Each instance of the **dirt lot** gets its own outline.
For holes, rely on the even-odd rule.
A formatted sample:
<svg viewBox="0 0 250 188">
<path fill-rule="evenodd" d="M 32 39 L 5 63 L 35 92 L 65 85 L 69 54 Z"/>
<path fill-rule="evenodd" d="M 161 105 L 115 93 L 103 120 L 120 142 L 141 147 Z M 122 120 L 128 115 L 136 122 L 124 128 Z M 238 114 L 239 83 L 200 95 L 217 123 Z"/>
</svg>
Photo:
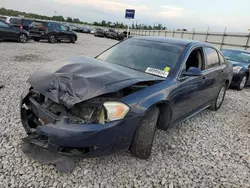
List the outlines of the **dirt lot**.
<svg viewBox="0 0 250 188">
<path fill-rule="evenodd" d="M 80 160 L 77 167 L 72 174 L 59 174 L 53 165 L 43 165 L 25 156 L 21 149 L 21 138 L 26 136 L 19 117 L 19 99 L 22 92 L 25 88 L 25 82 L 32 73 L 46 62 L 64 57 L 82 54 L 93 57 L 106 48 L 116 43 L 116 41 L 102 38 L 96 38 L 91 35 L 79 34 L 79 40 L 74 44 L 67 43 L 51 44 L 44 42 L 39 43 L 31 41 L 26 44 L 22 44 L 11 42 L 0 42 L 0 79 L 5 85 L 0 91 L 0 187 L 77 187 L 182 187 L 250 187 L 250 88 L 246 89 L 241 92 L 229 90 L 222 108 L 217 112 L 207 110 L 187 121 L 166 131 L 157 131 L 151 157 L 147 160 L 140 160 L 133 157 L 127 152 L 105 157 Z"/>
</svg>

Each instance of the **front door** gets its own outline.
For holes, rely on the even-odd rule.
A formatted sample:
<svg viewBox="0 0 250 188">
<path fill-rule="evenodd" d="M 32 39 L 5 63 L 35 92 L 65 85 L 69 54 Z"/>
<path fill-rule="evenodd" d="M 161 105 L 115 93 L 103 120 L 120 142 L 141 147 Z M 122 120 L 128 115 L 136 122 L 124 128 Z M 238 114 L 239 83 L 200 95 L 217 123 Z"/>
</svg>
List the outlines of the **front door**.
<svg viewBox="0 0 250 188">
<path fill-rule="evenodd" d="M 177 87 L 171 95 L 172 96 L 174 96 L 169 100 L 173 102 L 172 103 L 173 113 L 172 122 L 178 121 L 193 114 L 195 112 L 200 108 L 201 108 L 205 105 L 204 100 L 204 95 L 207 85 L 206 78 L 207 77 L 203 75 L 201 76 L 184 76 L 180 75 L 180 76 L 177 82 L 178 82 L 178 86 Z M 195 67 L 200 69 L 204 69 L 205 65 L 205 61 L 203 51 L 201 48 L 197 48 L 192 51 L 184 64 L 185 64 L 182 71 L 183 72 L 187 71 L 190 67 Z"/>
<path fill-rule="evenodd" d="M 70 35 L 68 30 L 67 27 L 63 26 L 65 25 L 60 25 L 60 39 L 67 40 L 71 39 L 70 38 Z"/>
</svg>

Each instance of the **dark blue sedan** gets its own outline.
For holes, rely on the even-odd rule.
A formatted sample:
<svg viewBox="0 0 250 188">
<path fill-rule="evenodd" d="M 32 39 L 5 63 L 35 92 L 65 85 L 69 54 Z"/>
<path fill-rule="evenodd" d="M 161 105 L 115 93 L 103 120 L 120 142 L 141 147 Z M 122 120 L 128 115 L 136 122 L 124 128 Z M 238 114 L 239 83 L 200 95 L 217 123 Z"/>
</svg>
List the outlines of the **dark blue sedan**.
<svg viewBox="0 0 250 188">
<path fill-rule="evenodd" d="M 250 74 L 250 53 L 249 51 L 234 49 L 223 49 L 221 51 L 227 60 L 228 60 L 232 63 L 233 67 L 233 78 L 231 84 L 231 86 L 239 90 L 242 90 L 245 86 L 250 85 L 249 72 Z"/>
<path fill-rule="evenodd" d="M 222 105 L 227 89 L 231 82 L 232 76 L 232 65 L 226 61 L 223 55 L 210 44 L 193 41 L 169 38 L 151 37 L 134 37 L 126 40 L 113 46 L 94 58 L 79 56 L 63 59 L 49 63 L 34 73 L 28 80 L 30 87 L 23 93 L 21 101 L 21 115 L 22 123 L 28 135 L 25 141 L 53 152 L 58 152 L 65 155 L 82 156 L 98 156 L 120 151 L 130 150 L 133 155 L 140 158 L 149 158 L 156 128 L 167 130 L 170 126 L 181 122 L 207 108 L 218 110 Z"/>
</svg>

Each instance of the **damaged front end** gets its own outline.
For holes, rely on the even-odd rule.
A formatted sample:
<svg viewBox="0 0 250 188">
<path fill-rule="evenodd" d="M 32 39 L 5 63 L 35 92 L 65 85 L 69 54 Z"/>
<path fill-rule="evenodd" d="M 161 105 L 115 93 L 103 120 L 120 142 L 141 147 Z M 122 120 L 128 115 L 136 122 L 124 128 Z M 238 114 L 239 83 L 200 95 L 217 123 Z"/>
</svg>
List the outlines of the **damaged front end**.
<svg viewBox="0 0 250 188">
<path fill-rule="evenodd" d="M 25 141 L 50 151 L 70 156 L 96 156 L 118 151 L 127 150 L 130 146 L 134 131 L 141 117 L 131 117 L 125 118 L 130 109 L 126 104 L 119 102 L 120 99 L 135 92 L 154 84 L 157 81 L 149 81 L 147 82 L 141 82 L 112 93 L 105 94 L 76 104 L 70 108 L 67 107 L 62 104 L 58 104 L 37 91 L 32 87 L 22 95 L 21 104 L 21 117 L 22 123 L 29 137 L 23 139 Z"/>
</svg>

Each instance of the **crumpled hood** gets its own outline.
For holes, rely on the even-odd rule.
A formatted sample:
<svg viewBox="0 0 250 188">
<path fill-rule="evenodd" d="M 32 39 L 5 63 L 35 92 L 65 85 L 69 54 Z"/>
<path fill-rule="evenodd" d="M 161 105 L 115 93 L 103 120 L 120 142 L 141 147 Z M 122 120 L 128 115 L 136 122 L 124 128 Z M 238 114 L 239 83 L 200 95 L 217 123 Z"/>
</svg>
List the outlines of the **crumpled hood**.
<svg viewBox="0 0 250 188">
<path fill-rule="evenodd" d="M 55 102 L 65 105 L 69 108 L 74 106 L 74 104 L 78 103 L 103 94 L 114 92 L 124 88 L 142 81 L 165 80 L 164 78 L 159 77 L 147 74 L 140 72 L 121 66 L 114 64 L 108 63 L 94 59 L 82 56 L 73 57 L 62 59 L 52 62 L 47 63 L 45 66 L 38 70 L 32 75 L 30 77 L 27 82 L 38 91 Z"/>
</svg>

